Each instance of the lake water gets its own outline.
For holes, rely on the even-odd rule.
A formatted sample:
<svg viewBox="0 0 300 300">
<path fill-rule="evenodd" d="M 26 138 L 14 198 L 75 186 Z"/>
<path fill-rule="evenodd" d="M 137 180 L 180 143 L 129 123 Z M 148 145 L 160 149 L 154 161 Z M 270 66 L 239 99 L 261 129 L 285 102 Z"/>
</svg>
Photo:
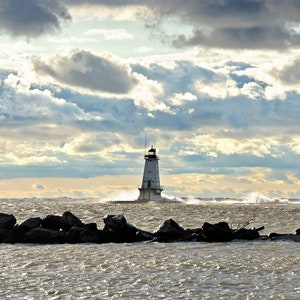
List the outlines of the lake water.
<svg viewBox="0 0 300 300">
<path fill-rule="evenodd" d="M 173 243 L 89 244 L 64 245 L 0 244 L 0 299 L 300 299 L 300 243 L 288 241 L 244 241 L 227 243 Z M 234 228 L 255 217 L 249 228 L 265 225 L 265 230 L 259 233 L 268 235 L 270 232 L 293 233 L 300 227 L 300 205 L 291 202 L 283 203 L 267 203 L 249 204 L 199 201 L 195 204 L 175 203 L 105 203 L 93 199 L 79 200 L 63 199 L 0 199 L 0 212 L 14 214 L 19 223 L 31 217 L 44 217 L 49 214 L 61 214 L 68 209 L 85 223 L 96 222 L 100 230 L 103 226 L 103 217 L 107 214 L 124 214 L 128 222 L 139 228 L 154 232 L 165 219 L 171 218 L 185 228 L 201 227 L 205 221 L 212 222 L 226 221 Z"/>
</svg>

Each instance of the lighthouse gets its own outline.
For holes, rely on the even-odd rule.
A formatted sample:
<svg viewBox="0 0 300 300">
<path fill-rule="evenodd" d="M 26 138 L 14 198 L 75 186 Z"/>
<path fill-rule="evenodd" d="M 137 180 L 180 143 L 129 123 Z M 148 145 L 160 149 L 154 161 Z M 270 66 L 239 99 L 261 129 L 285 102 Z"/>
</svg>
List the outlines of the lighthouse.
<svg viewBox="0 0 300 300">
<path fill-rule="evenodd" d="M 161 193 L 163 189 L 161 188 L 160 183 L 158 157 L 156 154 L 156 149 L 152 146 L 147 155 L 144 156 L 145 161 L 144 170 L 141 189 L 139 187 L 140 194 L 138 198 L 138 200 L 143 201 L 162 201 Z"/>
</svg>

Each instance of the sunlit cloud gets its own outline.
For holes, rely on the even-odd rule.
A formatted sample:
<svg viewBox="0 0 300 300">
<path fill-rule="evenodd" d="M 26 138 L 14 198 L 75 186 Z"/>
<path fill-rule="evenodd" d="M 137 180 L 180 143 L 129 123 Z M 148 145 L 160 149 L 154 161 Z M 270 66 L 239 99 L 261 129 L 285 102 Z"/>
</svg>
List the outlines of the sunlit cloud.
<svg viewBox="0 0 300 300">
<path fill-rule="evenodd" d="M 85 32 L 85 35 L 95 36 L 96 35 L 103 35 L 106 40 L 125 40 L 132 39 L 134 38 L 133 34 L 132 34 L 128 32 L 124 29 L 120 28 L 121 29 L 91 29 Z"/>
<path fill-rule="evenodd" d="M 299 6 L 295 1 L 191 1 L 183 2 L 179 0 L 147 1 L 126 0 L 122 1 L 67 0 L 57 1 L 0 1 L 0 64 L 0 183 L 3 196 L 50 197 L 97 197 L 102 199 L 133 198 L 137 192 L 143 170 L 145 148 L 152 144 L 158 149 L 162 184 L 167 197 L 207 197 L 226 196 L 241 197 L 258 193 L 267 194 L 273 197 L 300 197 L 299 181 L 300 176 L 299 141 L 300 89 L 299 82 L 300 51 Z"/>
</svg>

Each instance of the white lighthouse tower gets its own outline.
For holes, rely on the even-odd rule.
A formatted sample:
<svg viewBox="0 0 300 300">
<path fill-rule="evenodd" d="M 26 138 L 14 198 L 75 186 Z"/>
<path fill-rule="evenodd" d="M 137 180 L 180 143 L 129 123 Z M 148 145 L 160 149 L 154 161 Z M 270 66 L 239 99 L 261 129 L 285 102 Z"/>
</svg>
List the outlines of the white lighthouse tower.
<svg viewBox="0 0 300 300">
<path fill-rule="evenodd" d="M 161 193 L 163 189 L 162 189 L 160 185 L 159 168 L 158 162 L 159 158 L 156 154 L 156 149 L 152 146 L 147 155 L 144 156 L 145 162 L 142 184 L 141 188 L 139 188 L 140 194 L 138 198 L 138 200 L 143 201 L 141 200 L 148 201 L 162 201 Z"/>
</svg>

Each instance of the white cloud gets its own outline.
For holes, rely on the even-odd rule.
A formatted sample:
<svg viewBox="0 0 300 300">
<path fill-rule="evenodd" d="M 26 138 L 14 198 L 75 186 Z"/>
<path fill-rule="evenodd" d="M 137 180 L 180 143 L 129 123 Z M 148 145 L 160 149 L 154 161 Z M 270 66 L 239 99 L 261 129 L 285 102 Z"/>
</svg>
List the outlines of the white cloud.
<svg viewBox="0 0 300 300">
<path fill-rule="evenodd" d="M 170 101 L 172 104 L 177 106 L 182 105 L 187 101 L 192 101 L 197 99 L 197 97 L 191 93 L 189 92 L 185 92 L 187 93 L 176 93 L 170 96 Z"/>
<path fill-rule="evenodd" d="M 245 83 L 240 90 L 240 93 L 250 98 L 251 99 L 263 98 L 265 93 L 265 91 L 261 86 L 254 82 L 249 82 L 251 83 Z"/>
<path fill-rule="evenodd" d="M 159 82 L 154 80 L 150 80 L 141 74 L 134 73 L 139 83 L 135 87 L 128 95 L 128 96 L 132 98 L 137 106 L 145 108 L 150 111 L 159 110 L 165 111 L 169 111 L 169 108 L 163 103 L 157 100 L 162 96 L 164 92 L 163 85 Z"/>
<path fill-rule="evenodd" d="M 49 90 L 30 89 L 29 82 L 20 77 L 11 74 L 5 79 L 2 94 L 0 100 L 0 114 L 4 119 L 23 118 L 25 119 L 32 118 L 40 120 L 46 120 L 44 119 L 55 120 L 64 119 L 65 121 L 78 120 L 101 120 L 100 116 L 94 116 L 88 113 L 86 113 L 73 103 L 68 102 L 61 98 L 53 97 Z"/>
<path fill-rule="evenodd" d="M 277 150 L 280 149 L 281 143 L 280 139 L 275 135 L 267 138 L 263 137 L 254 137 L 241 140 L 237 137 L 238 138 L 230 138 L 223 136 L 218 132 L 214 134 L 201 135 L 191 138 L 186 146 L 182 151 L 182 155 L 190 154 L 197 154 L 204 153 L 209 156 L 217 157 L 219 155 L 245 155 L 243 154 L 251 155 L 257 157 L 271 156 L 276 157 L 284 154 L 284 152 L 278 153 Z"/>
<path fill-rule="evenodd" d="M 84 33 L 86 34 L 84 35 L 93 35 L 91 36 L 98 35 L 103 35 L 106 41 L 107 40 L 125 40 L 132 39 L 134 38 L 133 34 L 129 33 L 129 32 L 122 28 L 118 28 L 120 29 L 90 29 Z"/>
<path fill-rule="evenodd" d="M 92 3 L 80 1 L 68 0 L 64 0 L 65 3 L 67 3 L 67 6 L 72 17 L 78 19 L 86 19 L 87 15 L 91 19 L 95 20 L 112 19 L 117 21 L 121 21 L 128 20 L 134 21 L 138 19 L 149 12 L 144 5 L 136 5 L 132 4 L 126 5 L 126 1 L 124 4 L 120 1 L 120 8 L 118 5 L 114 5 L 114 3 L 106 5 L 100 2 L 96 2 Z"/>
<path fill-rule="evenodd" d="M 206 82 L 200 79 L 195 82 L 195 86 L 197 90 L 200 94 L 206 94 L 208 97 L 220 99 L 225 99 L 229 97 L 233 97 L 238 95 L 239 92 L 236 86 L 236 83 L 232 80 L 224 78 L 224 81 L 216 80 L 218 81 L 210 82 Z"/>
</svg>

